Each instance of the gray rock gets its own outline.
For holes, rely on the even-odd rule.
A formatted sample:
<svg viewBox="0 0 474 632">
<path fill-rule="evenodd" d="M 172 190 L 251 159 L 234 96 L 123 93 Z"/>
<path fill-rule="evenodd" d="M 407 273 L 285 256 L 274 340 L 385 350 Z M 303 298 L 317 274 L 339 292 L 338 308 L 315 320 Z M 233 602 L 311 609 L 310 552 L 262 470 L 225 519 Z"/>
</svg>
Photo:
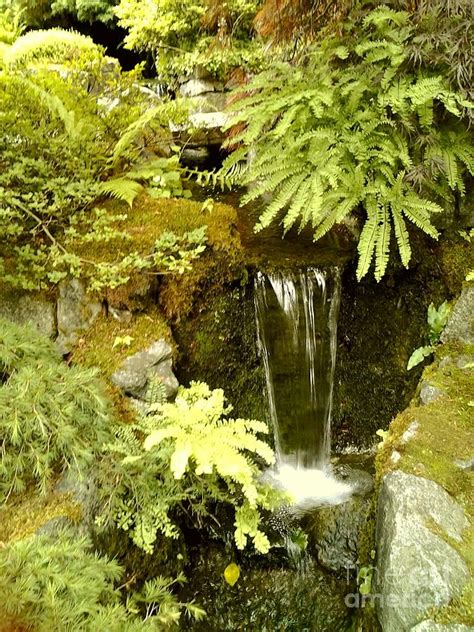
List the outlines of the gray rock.
<svg viewBox="0 0 474 632">
<path fill-rule="evenodd" d="M 316 550 L 318 562 L 327 569 L 337 571 L 354 567 L 357 561 L 359 536 L 361 530 L 367 519 L 371 502 L 369 498 L 353 497 L 349 501 L 339 505 L 323 507 L 313 512 L 305 519 L 306 529 L 309 535 L 309 541 Z"/>
<path fill-rule="evenodd" d="M 407 443 L 413 439 L 416 435 L 419 428 L 419 422 L 416 420 L 414 420 L 403 434 L 401 438 L 402 443 L 406 444 Z"/>
<path fill-rule="evenodd" d="M 473 457 L 463 460 L 455 460 L 454 462 L 456 466 L 465 471 L 474 471 L 474 455 Z"/>
<path fill-rule="evenodd" d="M 469 285 L 463 289 L 462 293 L 455 306 L 447 324 L 441 336 L 441 342 L 459 342 L 463 344 L 474 344 L 474 285 Z"/>
<path fill-rule="evenodd" d="M 122 309 L 116 308 L 112 306 L 109 306 L 108 311 L 111 316 L 116 320 L 121 323 L 125 324 L 129 324 L 132 320 L 133 316 L 131 311 L 127 309 Z"/>
<path fill-rule="evenodd" d="M 205 147 L 198 148 L 187 148 L 183 149 L 181 153 L 180 160 L 184 165 L 191 167 L 202 166 L 209 160 L 210 154 L 209 150 Z"/>
<path fill-rule="evenodd" d="M 426 620 L 412 628 L 410 632 L 470 632 L 474 631 L 474 627 L 460 624 L 440 624 L 435 622 L 431 620 Z"/>
<path fill-rule="evenodd" d="M 54 302 L 50 302 L 33 297 L 27 294 L 7 294 L 9 295 L 0 297 L 0 316 L 21 325 L 29 323 L 36 327 L 41 334 L 51 338 L 55 337 L 56 333 L 56 323 L 55 312 L 56 308 Z"/>
<path fill-rule="evenodd" d="M 190 79 L 181 85 L 179 89 L 181 96 L 186 97 L 194 97 L 208 93 L 217 92 L 223 92 L 223 84 L 213 81 L 202 79 Z"/>
<path fill-rule="evenodd" d="M 176 393 L 179 385 L 177 380 L 172 371 L 172 350 L 169 344 L 163 340 L 159 340 L 143 351 L 137 353 L 125 359 L 121 366 L 111 377 L 112 382 L 127 394 L 138 399 L 142 399 L 146 392 L 149 379 L 154 376 L 158 377 L 165 386 L 166 398 L 171 399 Z"/>
<path fill-rule="evenodd" d="M 84 284 L 77 279 L 72 279 L 61 283 L 59 287 L 59 295 L 57 303 L 57 314 L 58 336 L 56 342 L 59 349 L 62 354 L 70 352 L 77 341 L 81 333 L 91 326 L 95 319 L 101 311 L 102 307 L 99 302 L 90 300 L 86 293 Z"/>
<path fill-rule="evenodd" d="M 419 398 L 421 404 L 426 405 L 432 403 L 445 396 L 445 392 L 441 389 L 426 382 L 422 382 Z"/>
<path fill-rule="evenodd" d="M 420 621 L 428 608 L 443 605 L 460 594 L 469 577 L 468 568 L 457 552 L 444 540 L 427 526 L 431 520 L 452 538 L 460 540 L 468 521 L 462 508 L 435 482 L 397 471 L 388 474 L 384 477 L 380 493 L 377 524 L 377 570 L 374 583 L 374 593 L 377 598 L 378 615 L 384 632 L 406 632 Z"/>
</svg>

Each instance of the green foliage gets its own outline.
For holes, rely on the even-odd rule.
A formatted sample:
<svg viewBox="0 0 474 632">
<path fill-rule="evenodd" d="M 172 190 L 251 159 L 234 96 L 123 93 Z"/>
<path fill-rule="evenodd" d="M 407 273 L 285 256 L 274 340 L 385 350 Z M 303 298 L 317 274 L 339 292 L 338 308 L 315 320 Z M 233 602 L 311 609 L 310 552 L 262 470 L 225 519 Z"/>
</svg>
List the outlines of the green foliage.
<svg viewBox="0 0 474 632">
<path fill-rule="evenodd" d="M 416 66 L 424 65 L 435 69 L 449 80 L 452 86 L 460 90 L 470 101 L 474 100 L 474 42 L 471 34 L 474 28 L 474 13 L 471 0 L 453 0 L 449 2 L 442 0 L 432 0 L 428 2 L 419 2 L 412 18 L 416 28 L 416 34 L 409 48 L 411 62 Z M 468 110 L 465 114 L 472 117 L 472 110 Z"/>
<path fill-rule="evenodd" d="M 110 632 L 136 632 L 159 630 L 178 622 L 183 609 L 196 620 L 203 618 L 204 612 L 194 604 L 180 604 L 169 590 L 175 582 L 182 583 L 185 579 L 181 576 L 174 581 L 159 577 L 145 583 L 141 590 L 129 595 L 124 605 L 121 600 L 120 591 L 114 586 L 122 575 L 122 570 L 116 562 L 93 554 L 89 540 L 67 532 L 62 532 L 54 536 L 40 536 L 24 539 L 8 545 L 0 550 L 0 614 L 2 622 L 13 626 L 28 626 L 39 632 L 49 632 L 54 629 L 60 632 L 96 632 L 101 629 Z M 141 613 L 145 616 L 143 620 L 137 615 Z"/>
<path fill-rule="evenodd" d="M 135 196 L 146 188 L 153 197 L 189 196 L 182 184 L 181 171 L 177 157 L 143 160 L 143 148 L 153 139 L 152 149 L 159 154 L 171 138 L 169 123 L 174 114 L 176 122 L 183 122 L 186 110 L 179 105 L 164 101 L 151 109 L 136 83 L 138 73 L 107 72 L 107 59 L 98 47 L 89 49 L 89 40 L 73 33 L 50 31 L 47 37 L 20 38 L 10 50 L 23 40 L 23 54 L 14 56 L 18 63 L 0 73 L 0 143 L 1 157 L 0 194 L 0 271 L 5 282 L 24 289 L 41 289 L 68 276 L 85 278 L 94 290 L 109 285 L 114 287 L 128 281 L 132 270 L 148 270 L 153 273 L 166 272 L 171 268 L 158 267 L 169 259 L 169 236 L 164 236 L 166 252 L 159 245 L 144 257 L 133 251 L 112 262 L 93 261 L 84 253 L 78 254 L 78 246 L 87 242 L 107 243 L 130 238 L 119 229 L 125 215 L 115 215 L 93 206 L 101 196 L 111 195 L 132 203 Z M 173 260 L 180 260 L 182 270 L 203 250 L 204 236 L 200 239 L 175 236 L 176 243 L 184 241 L 184 257 L 177 251 Z M 79 56 L 61 66 L 44 66 L 39 60 L 58 60 L 66 52 L 57 43 L 66 35 L 66 48 L 75 54 L 83 40 L 88 44 Z M 23 62 L 30 64 L 35 60 L 34 72 L 22 68 Z"/>
<path fill-rule="evenodd" d="M 0 319 L 0 450 L 2 457 L 0 465 L 0 492 L 7 497 L 13 492 L 21 492 L 33 481 L 44 494 L 52 477 L 66 468 L 73 468 L 80 474 L 84 467 L 91 464 L 95 455 L 109 436 L 107 431 L 110 422 L 107 402 L 93 370 L 87 370 L 76 367 L 69 368 L 61 360 L 52 342 L 41 336 L 32 327 L 15 325 Z"/>
<path fill-rule="evenodd" d="M 75 58 L 88 51 L 92 51 L 97 48 L 92 39 L 76 32 L 58 29 L 31 31 L 20 37 L 14 42 L 7 52 L 4 59 L 8 66 L 25 67 L 31 64 L 45 63 L 45 62 L 62 64 Z"/>
<path fill-rule="evenodd" d="M 430 344 L 426 346 L 418 347 L 412 354 L 409 359 L 407 366 L 407 370 L 410 370 L 422 362 L 425 358 L 429 356 L 434 352 L 439 341 L 442 332 L 448 321 L 451 311 L 450 305 L 445 300 L 437 310 L 432 302 L 428 307 L 427 322 L 429 327 L 428 340 Z"/>
<path fill-rule="evenodd" d="M 188 74 L 197 68 L 203 68 L 214 75 L 225 75 L 231 70 L 242 66 L 254 70 L 259 68 L 263 61 L 263 52 L 258 42 L 252 41 L 253 19 L 256 13 L 259 2 L 255 0 L 230 0 L 224 3 L 207 0 L 190 0 L 184 3 L 180 3 L 173 0 L 154 0 L 144 3 L 140 0 L 121 0 L 116 10 L 119 25 L 129 31 L 124 41 L 127 48 L 152 52 L 159 75 L 164 78 Z"/>
<path fill-rule="evenodd" d="M 91 23 L 96 22 L 102 22 L 106 24 L 112 24 L 115 18 L 114 9 L 117 3 L 116 0 L 51 0 L 51 14 L 54 16 L 70 15 L 79 21 Z"/>
<path fill-rule="evenodd" d="M 104 482 L 104 509 L 98 524 L 103 525 L 112 523 L 129 532 L 134 543 L 151 554 L 159 531 L 166 537 L 177 538 L 180 533 L 176 520 L 179 515 L 193 515 L 199 520 L 209 515 L 211 505 L 217 502 L 229 503 L 235 510 L 235 540 L 238 548 L 244 548 L 249 537 L 258 552 L 266 553 L 271 545 L 260 527 L 261 509 L 272 509 L 282 501 L 282 494 L 259 482 L 260 463 L 270 464 L 274 462 L 273 450 L 256 435 L 269 432 L 263 422 L 228 418 L 232 408 L 225 405 L 223 392 L 219 389 L 211 391 L 205 384 L 192 383 L 190 389 L 180 388 L 175 403 L 151 403 L 147 414 L 139 418 L 135 425 L 118 427 L 116 441 L 108 446 L 109 458 L 105 460 L 102 478 Z M 162 399 L 162 393 L 155 391 L 153 399 Z"/>
<path fill-rule="evenodd" d="M 365 213 L 365 221 L 359 241 L 358 279 L 364 277 L 375 259 L 375 279 L 382 279 L 388 263 L 390 244 L 394 233 L 403 266 L 408 266 L 411 256 L 407 220 L 435 239 L 439 235 L 430 216 L 443 211 L 443 205 L 452 203 L 454 193 L 465 194 L 464 174 L 474 172 L 474 156 L 469 134 L 461 121 L 464 108 L 472 107 L 461 94 L 452 90 L 444 78 L 427 70 L 408 71 L 409 45 L 413 37 L 408 14 L 381 7 L 368 14 L 361 25 L 342 40 L 329 37 L 314 48 L 305 66 L 297 68 L 289 64 L 275 64 L 271 70 L 258 76 L 240 92 L 241 98 L 234 105 L 235 114 L 228 127 L 244 123 L 245 128 L 228 142 L 234 146 L 242 145 L 225 161 L 222 174 L 244 185 L 253 185 L 241 203 L 253 200 L 264 194 L 273 194 L 255 229 L 260 230 L 279 220 L 285 232 L 296 225 L 301 229 L 309 224 L 314 230 L 314 238 L 318 239 L 351 214 Z"/>
</svg>

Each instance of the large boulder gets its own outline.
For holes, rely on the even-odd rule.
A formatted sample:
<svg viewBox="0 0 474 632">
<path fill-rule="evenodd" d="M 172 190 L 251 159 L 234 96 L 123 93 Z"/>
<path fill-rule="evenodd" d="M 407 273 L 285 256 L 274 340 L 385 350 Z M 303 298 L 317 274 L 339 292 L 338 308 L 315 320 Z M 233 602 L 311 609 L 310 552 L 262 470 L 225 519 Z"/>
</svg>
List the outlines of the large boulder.
<svg viewBox="0 0 474 632">
<path fill-rule="evenodd" d="M 377 599 L 378 616 L 384 632 L 406 632 L 421 621 L 429 608 L 446 604 L 460 594 L 469 577 L 469 571 L 464 561 L 439 533 L 444 533 L 452 539 L 460 541 L 464 530 L 469 523 L 463 510 L 442 487 L 435 482 L 395 470 L 384 477 L 380 491 L 377 524 L 377 570 L 374 583 L 374 593 Z"/>
<path fill-rule="evenodd" d="M 164 339 L 155 342 L 149 347 L 126 358 L 120 367 L 111 377 L 112 382 L 118 387 L 122 389 L 126 394 L 141 400 L 146 394 L 150 379 L 154 377 L 159 379 L 164 385 L 166 398 L 170 399 L 174 397 L 177 391 L 179 384 L 172 370 L 172 348 Z"/>
<path fill-rule="evenodd" d="M 462 293 L 455 306 L 447 324 L 441 336 L 441 342 L 458 342 L 464 344 L 474 344 L 474 285 L 469 285 L 463 289 Z"/>
</svg>

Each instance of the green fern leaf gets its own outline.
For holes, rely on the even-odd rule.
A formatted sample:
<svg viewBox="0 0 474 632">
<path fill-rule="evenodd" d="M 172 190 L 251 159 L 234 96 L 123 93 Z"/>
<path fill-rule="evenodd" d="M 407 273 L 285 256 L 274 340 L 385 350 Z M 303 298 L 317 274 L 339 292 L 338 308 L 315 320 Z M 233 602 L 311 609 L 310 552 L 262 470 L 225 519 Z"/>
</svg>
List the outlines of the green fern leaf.
<svg viewBox="0 0 474 632">
<path fill-rule="evenodd" d="M 270 225 L 277 215 L 290 201 L 302 182 L 306 177 L 307 173 L 297 173 L 297 174 L 288 179 L 282 187 L 274 200 L 269 205 L 261 216 L 259 222 L 255 228 L 257 231 Z"/>
<path fill-rule="evenodd" d="M 358 248 L 359 260 L 356 274 L 359 281 L 368 273 L 371 264 L 376 243 L 378 229 L 376 205 L 375 199 L 372 198 L 367 200 L 366 204 L 368 216 L 363 228 L 359 239 Z"/>
<path fill-rule="evenodd" d="M 402 263 L 407 269 L 411 256 L 411 248 L 407 229 L 402 214 L 392 203 L 391 210 L 399 252 Z"/>
<path fill-rule="evenodd" d="M 376 240 L 375 261 L 375 279 L 379 282 L 385 273 L 389 258 L 389 253 L 391 226 L 389 217 L 386 206 L 379 206 L 377 213 L 378 228 Z"/>
<path fill-rule="evenodd" d="M 99 190 L 101 193 L 126 202 L 131 208 L 135 199 L 143 190 L 143 186 L 134 180 L 126 178 L 115 178 L 117 179 L 110 180 L 101 184 Z"/>
<path fill-rule="evenodd" d="M 297 192 L 283 221 L 284 232 L 287 232 L 294 224 L 303 211 L 304 207 L 309 205 L 311 198 L 310 190 L 311 186 L 311 178 L 307 178 L 299 187 Z"/>
</svg>

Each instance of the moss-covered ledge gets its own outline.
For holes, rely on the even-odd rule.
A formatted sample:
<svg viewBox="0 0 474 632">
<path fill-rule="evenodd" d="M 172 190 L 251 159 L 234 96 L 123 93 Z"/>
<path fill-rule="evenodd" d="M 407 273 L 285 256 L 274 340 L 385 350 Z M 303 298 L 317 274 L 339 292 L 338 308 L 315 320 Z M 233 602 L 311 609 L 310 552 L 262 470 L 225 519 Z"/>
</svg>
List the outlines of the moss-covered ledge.
<svg viewBox="0 0 474 632">
<path fill-rule="evenodd" d="M 390 539 L 396 526 L 390 525 L 390 534 L 381 524 L 387 511 L 386 505 L 391 502 L 387 490 L 394 473 L 404 473 L 408 485 L 412 480 L 421 490 L 423 486 L 435 490 L 441 503 L 451 504 L 466 524 L 456 537 L 431 516 L 429 509 L 424 510 L 425 498 L 412 491 L 405 519 L 407 532 L 411 525 L 412 511 L 417 513 L 420 533 L 431 532 L 434 543 L 438 542 L 441 551 L 447 544 L 460 565 L 472 574 L 474 569 L 474 558 L 472 549 L 474 506 L 473 474 L 474 416 L 474 345 L 471 338 L 464 333 L 471 328 L 474 332 L 473 310 L 464 310 L 468 320 L 463 322 L 463 335 L 449 335 L 449 341 L 437 348 L 433 363 L 424 370 L 416 395 L 409 407 L 393 420 L 376 456 L 376 476 L 378 495 L 378 533 L 374 548 L 378 550 L 378 574 L 380 574 L 385 540 Z M 435 599 L 430 607 L 428 596 L 426 609 L 419 614 L 416 622 L 425 621 L 427 626 L 438 624 L 474 625 L 474 582 L 465 580 L 463 590 L 454 589 L 451 601 L 437 604 Z M 392 630 L 390 617 L 382 616 L 382 630 Z M 465 288 L 461 300 L 472 300 L 472 289 Z M 418 543 L 415 536 L 412 553 L 415 564 L 424 560 L 416 560 Z M 365 527 L 370 540 L 370 530 L 375 535 L 374 523 Z M 449 574 L 448 566 L 440 569 L 440 576 Z M 428 593 L 430 587 L 420 585 L 420 591 Z M 406 492 L 399 486 L 398 494 Z M 395 513 L 390 519 L 399 520 Z M 436 553 L 433 549 L 433 565 Z M 393 497 L 395 486 L 391 492 Z"/>
</svg>

